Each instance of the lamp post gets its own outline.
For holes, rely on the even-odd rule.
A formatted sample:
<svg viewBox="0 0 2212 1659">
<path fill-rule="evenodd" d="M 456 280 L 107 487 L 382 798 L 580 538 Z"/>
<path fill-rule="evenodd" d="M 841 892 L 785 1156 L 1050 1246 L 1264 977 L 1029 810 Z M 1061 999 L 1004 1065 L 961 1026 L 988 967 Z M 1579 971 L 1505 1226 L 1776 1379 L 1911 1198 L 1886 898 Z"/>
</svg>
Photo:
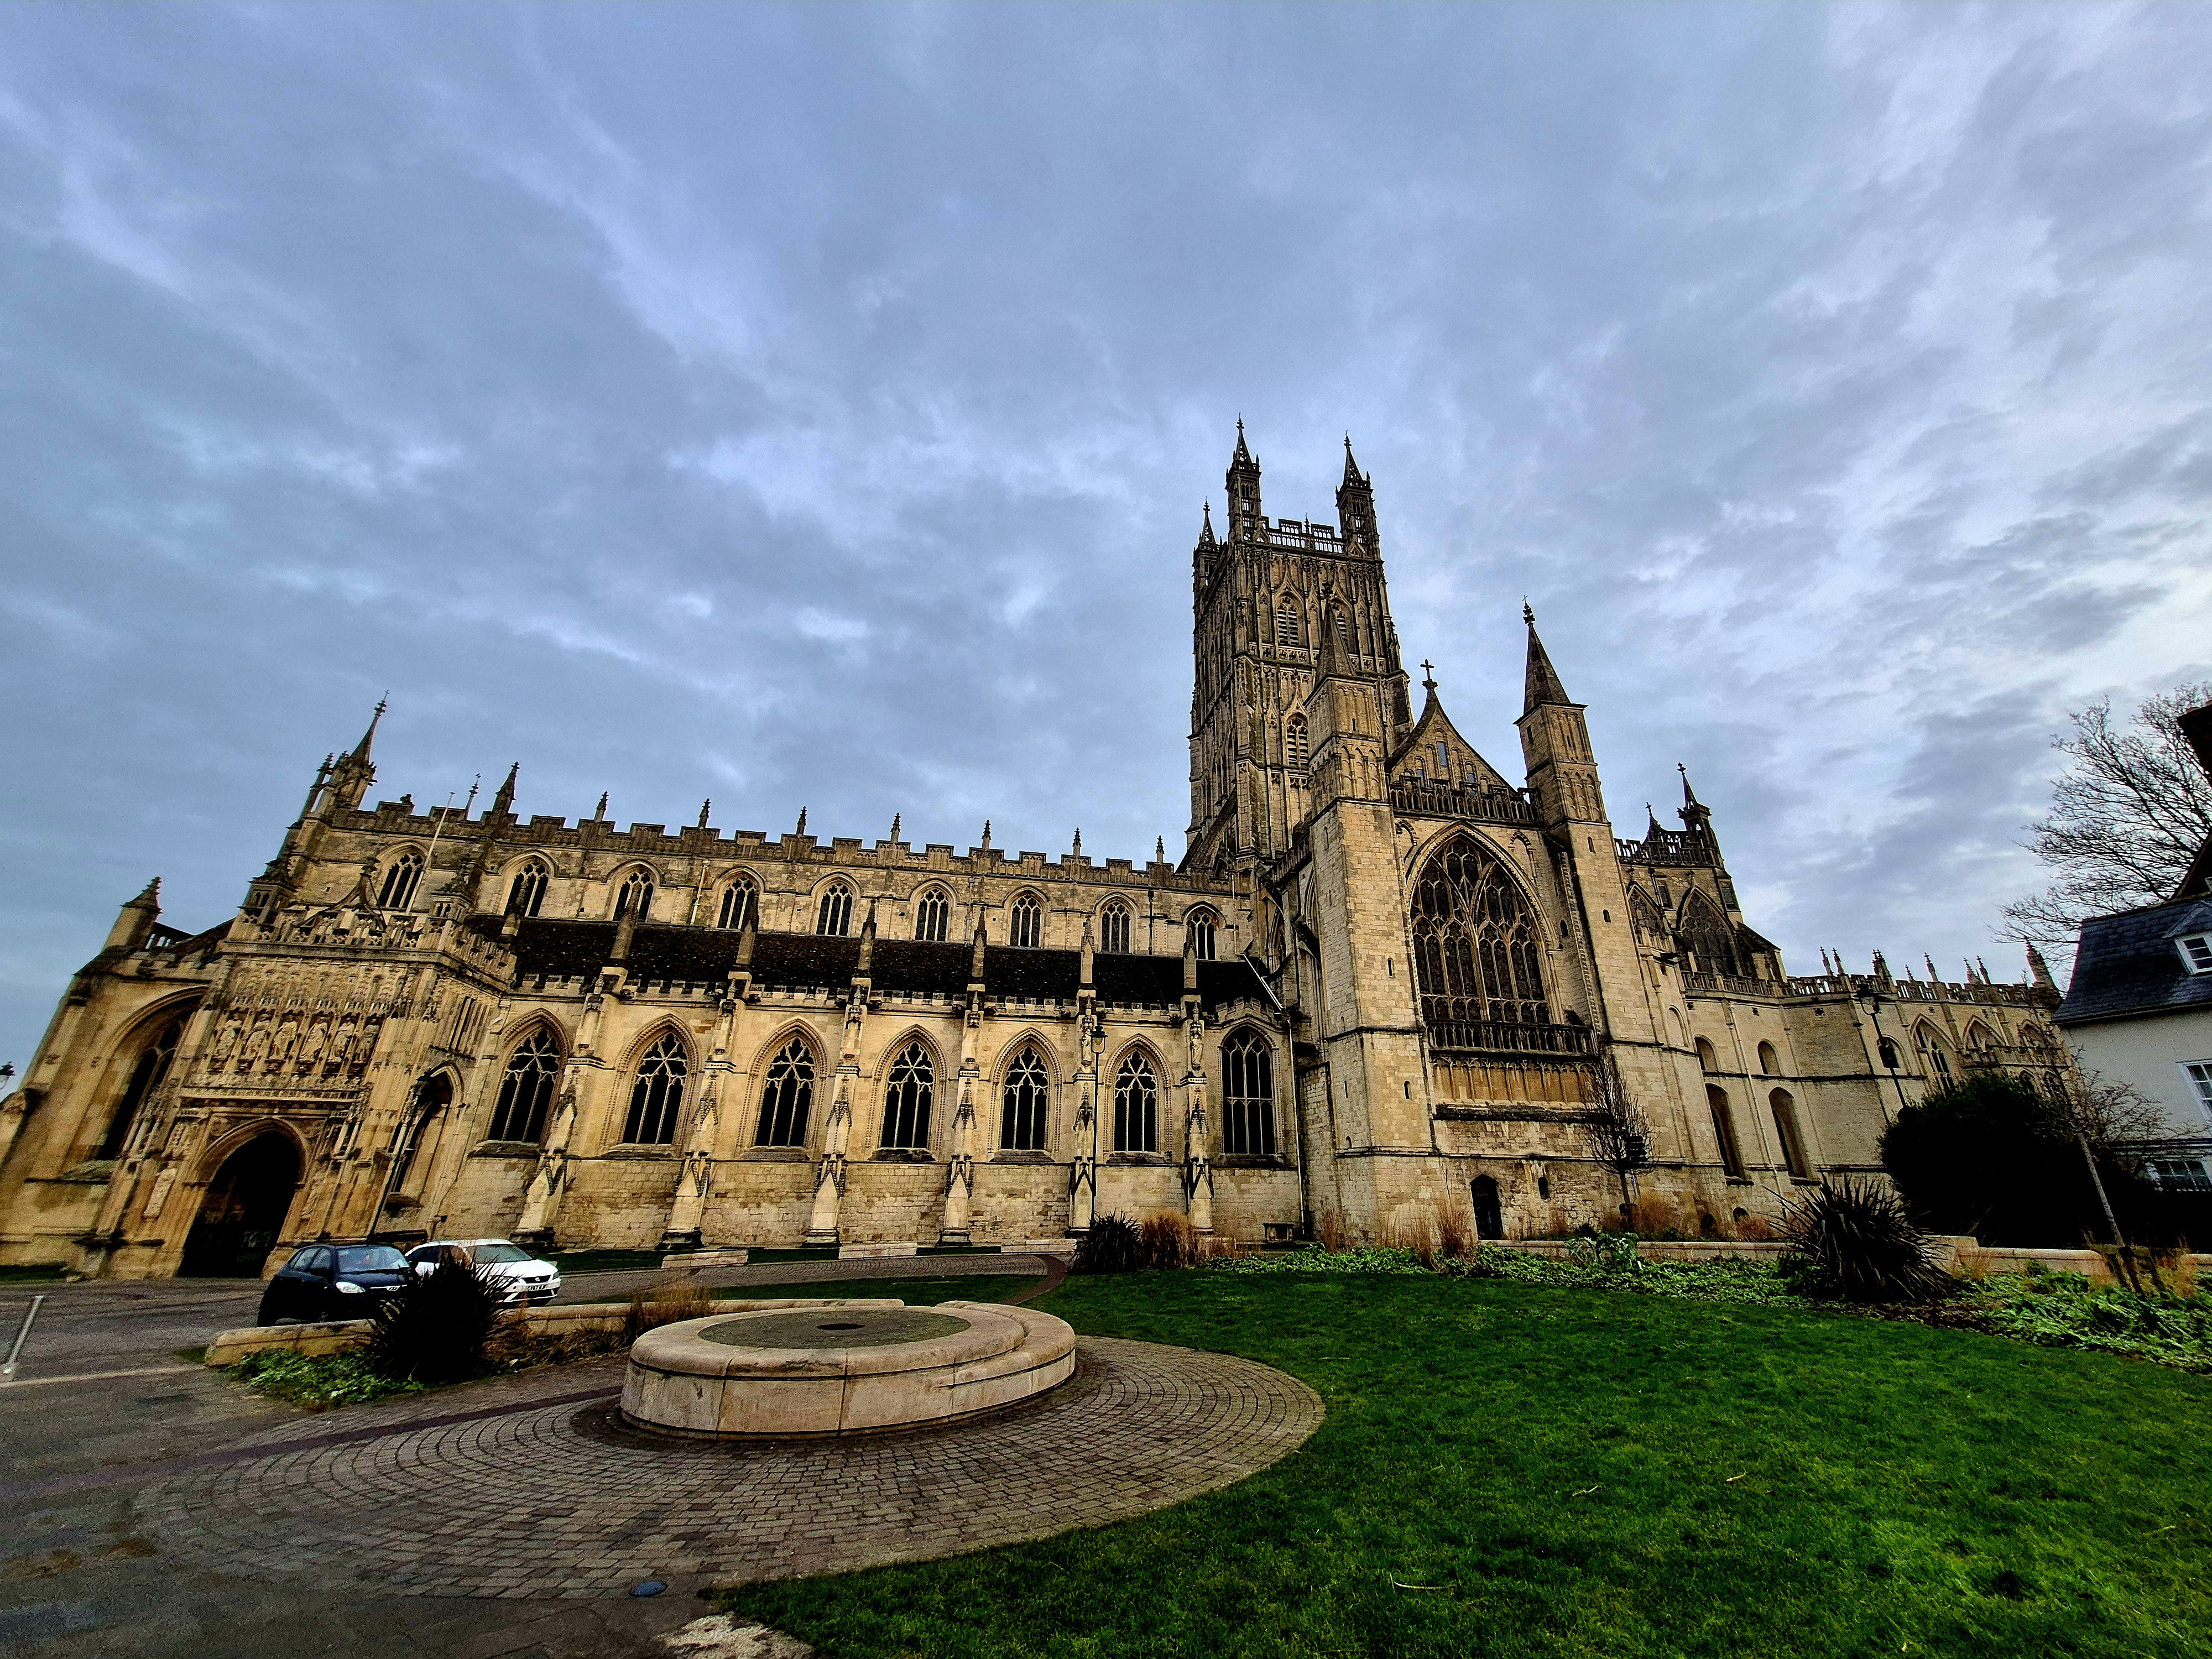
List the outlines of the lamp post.
<svg viewBox="0 0 2212 1659">
<path fill-rule="evenodd" d="M 1907 1103 L 1903 1092 L 1897 1057 L 1900 1052 L 1881 1030 L 1879 1018 L 1879 1008 L 1885 997 L 1878 989 L 1869 988 L 1856 994 L 1866 1002 L 1877 1040 L 1877 1054 L 1888 1072 L 1899 1103 L 1899 1109 L 1903 1110 Z M 1895 1121 L 1885 1107 L 1885 1116 L 1891 1123 Z"/>
</svg>

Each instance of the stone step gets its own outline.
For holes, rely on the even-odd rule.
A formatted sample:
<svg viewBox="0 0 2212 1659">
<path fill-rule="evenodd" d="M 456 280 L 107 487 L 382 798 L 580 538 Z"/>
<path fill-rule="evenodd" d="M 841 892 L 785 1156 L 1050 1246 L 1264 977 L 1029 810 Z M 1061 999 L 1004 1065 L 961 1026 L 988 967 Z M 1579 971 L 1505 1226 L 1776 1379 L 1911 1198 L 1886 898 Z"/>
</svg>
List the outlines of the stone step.
<svg viewBox="0 0 2212 1659">
<path fill-rule="evenodd" d="M 839 1259 L 875 1259 L 915 1256 L 919 1254 L 917 1243 L 909 1241 L 888 1243 L 859 1243 L 841 1244 L 838 1253 Z"/>
</svg>

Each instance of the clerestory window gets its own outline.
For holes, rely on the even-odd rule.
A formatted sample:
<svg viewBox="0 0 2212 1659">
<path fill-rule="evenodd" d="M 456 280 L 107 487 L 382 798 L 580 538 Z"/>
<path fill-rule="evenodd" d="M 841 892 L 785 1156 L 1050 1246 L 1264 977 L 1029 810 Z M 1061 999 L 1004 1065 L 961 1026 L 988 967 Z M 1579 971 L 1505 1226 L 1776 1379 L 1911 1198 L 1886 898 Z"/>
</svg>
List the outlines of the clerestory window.
<svg viewBox="0 0 2212 1659">
<path fill-rule="evenodd" d="M 531 859 L 516 872 L 511 884 L 506 909 L 507 913 L 530 918 L 539 915 L 548 889 L 550 873 L 543 863 Z"/>
<path fill-rule="evenodd" d="M 932 888 L 922 896 L 915 908 L 915 939 L 932 942 L 945 942 L 949 937 L 951 906 L 949 899 L 942 889 Z"/>
<path fill-rule="evenodd" d="M 1009 944 L 1022 948 L 1037 948 L 1041 944 L 1042 907 L 1034 894 L 1024 893 L 1016 899 L 1010 912 Z"/>
<path fill-rule="evenodd" d="M 628 914 L 641 922 L 648 918 L 654 896 L 655 883 L 652 872 L 641 867 L 631 870 L 622 882 L 617 890 L 614 915 L 617 919 Z"/>
<path fill-rule="evenodd" d="M 853 902 L 853 890 L 842 882 L 834 882 L 822 893 L 817 908 L 817 935 L 841 936 L 850 933 Z"/>
<path fill-rule="evenodd" d="M 724 930 L 741 930 L 752 920 L 757 925 L 757 890 L 750 876 L 739 875 L 724 889 L 719 903 L 716 927 Z"/>
<path fill-rule="evenodd" d="M 411 906 L 424 866 L 422 855 L 410 848 L 393 859 L 386 869 L 378 901 L 380 909 L 403 910 Z"/>
<path fill-rule="evenodd" d="M 1216 921 L 1212 913 L 1201 910 L 1193 913 L 1187 920 L 1187 929 L 1193 952 L 1199 960 L 1214 960 L 1216 954 Z"/>
<path fill-rule="evenodd" d="M 1130 906 L 1117 900 L 1109 903 L 1102 913 L 1100 949 L 1108 953 L 1126 954 L 1130 952 L 1133 915 Z"/>
</svg>

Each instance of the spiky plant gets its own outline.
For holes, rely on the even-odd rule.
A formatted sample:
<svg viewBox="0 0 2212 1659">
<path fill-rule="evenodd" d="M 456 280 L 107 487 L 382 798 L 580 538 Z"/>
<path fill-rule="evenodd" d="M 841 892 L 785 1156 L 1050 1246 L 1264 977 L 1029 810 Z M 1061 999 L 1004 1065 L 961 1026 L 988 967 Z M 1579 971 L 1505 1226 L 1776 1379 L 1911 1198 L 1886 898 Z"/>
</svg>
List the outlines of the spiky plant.
<svg viewBox="0 0 2212 1659">
<path fill-rule="evenodd" d="M 1956 1283 L 1931 1260 L 1929 1237 L 1913 1222 L 1905 1201 L 1893 1188 L 1869 1178 L 1825 1176 L 1820 1188 L 1789 1206 L 1781 1229 L 1790 1249 L 1781 1265 L 1785 1276 L 1807 1294 L 1867 1304 L 1910 1303 L 1930 1300 L 1953 1292 Z"/>
<path fill-rule="evenodd" d="M 1133 1271 L 1146 1266 L 1143 1238 L 1137 1225 L 1117 1213 L 1095 1217 L 1091 1226 L 1079 1243 L 1072 1263 L 1073 1271 L 1079 1273 L 1105 1273 Z"/>
<path fill-rule="evenodd" d="M 488 1346 L 501 1316 L 497 1294 L 471 1267 L 446 1261 L 427 1274 L 410 1277 L 398 1291 L 380 1302 L 372 1312 L 366 1357 L 373 1370 L 399 1381 L 441 1382 L 465 1378 L 483 1370 Z"/>
</svg>

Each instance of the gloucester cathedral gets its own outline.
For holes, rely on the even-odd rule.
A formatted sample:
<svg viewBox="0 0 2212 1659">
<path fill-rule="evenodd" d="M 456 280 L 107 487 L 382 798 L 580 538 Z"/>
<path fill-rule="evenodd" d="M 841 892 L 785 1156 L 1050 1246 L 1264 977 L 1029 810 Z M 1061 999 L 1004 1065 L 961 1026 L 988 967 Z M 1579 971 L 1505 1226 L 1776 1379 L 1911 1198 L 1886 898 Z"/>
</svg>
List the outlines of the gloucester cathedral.
<svg viewBox="0 0 2212 1659">
<path fill-rule="evenodd" d="M 1617 1177 L 1595 1161 L 1595 1078 L 1611 1067 L 1648 1133 L 1638 1192 L 1686 1230 L 1734 1235 L 1827 1172 L 1875 1168 L 1878 1134 L 1899 1105 L 1970 1068 L 2060 1066 L 2047 1021 L 2057 998 L 2039 960 L 2024 984 L 1844 969 L 1794 975 L 1741 913 L 1714 816 L 1684 782 L 1679 826 L 1615 833 L 1583 714 L 1529 617 L 1517 784 L 1456 730 L 1427 677 L 1417 707 L 1389 610 L 1374 489 L 1346 448 L 1334 522 L 1270 518 L 1240 424 L 1219 530 L 1208 513 L 1193 553 L 1194 666 L 1188 842 L 1176 862 L 1039 854 L 882 840 L 688 827 L 517 813 L 515 769 L 482 811 L 373 799 L 374 727 L 320 769 L 236 912 L 191 932 L 161 921 L 157 881 L 125 903 L 106 942 L 69 983 L 19 1090 L 0 1103 L 0 1260 L 122 1276 L 258 1273 L 271 1251 L 308 1240 L 502 1235 L 560 1248 L 1064 1241 L 1102 1215 L 1177 1214 L 1218 1237 L 1407 1237 L 1449 1212 L 1492 1238 L 1568 1231 L 1619 1206 Z"/>
</svg>

